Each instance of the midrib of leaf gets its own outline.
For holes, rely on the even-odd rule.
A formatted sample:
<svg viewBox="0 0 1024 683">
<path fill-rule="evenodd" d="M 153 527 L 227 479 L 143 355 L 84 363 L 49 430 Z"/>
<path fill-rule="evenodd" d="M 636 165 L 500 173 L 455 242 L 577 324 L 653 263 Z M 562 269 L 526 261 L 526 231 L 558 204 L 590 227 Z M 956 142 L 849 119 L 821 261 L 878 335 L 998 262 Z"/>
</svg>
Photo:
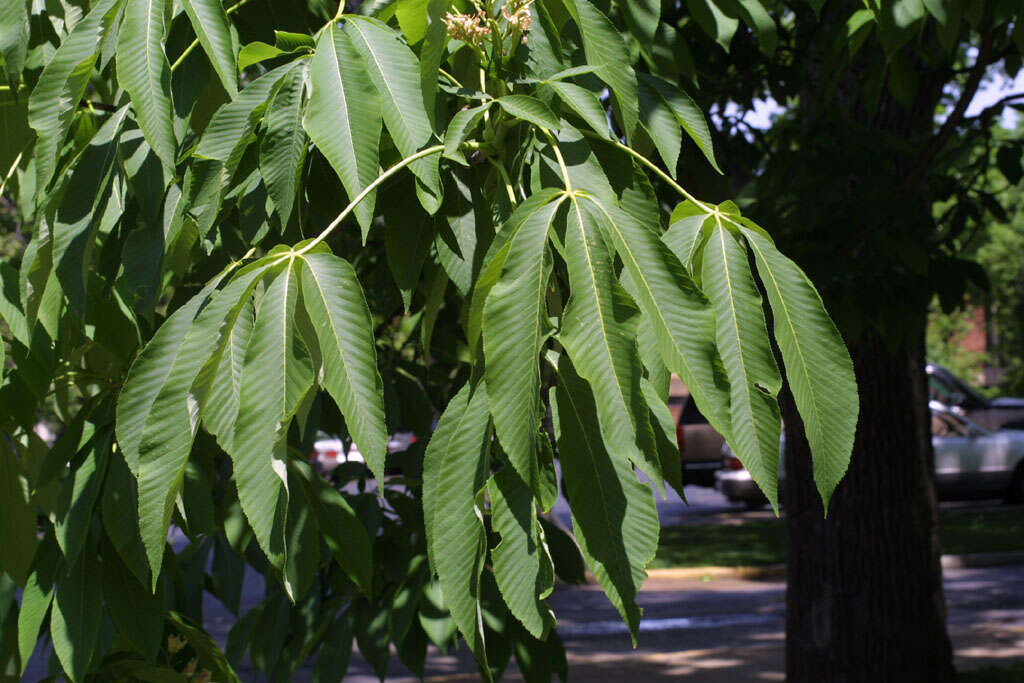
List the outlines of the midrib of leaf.
<svg viewBox="0 0 1024 683">
<path fill-rule="evenodd" d="M 573 193 L 571 197 L 575 210 L 583 252 L 587 261 L 586 271 L 594 299 L 596 312 L 599 319 L 600 337 L 609 367 L 615 375 L 615 366 L 613 354 L 608 344 L 604 313 L 600 304 L 601 300 L 599 288 L 594 275 L 594 265 L 586 235 L 586 230 L 577 198 L 579 194 Z M 621 387 L 616 376 L 614 384 L 623 406 L 630 406 L 627 397 L 621 392 Z M 629 422 L 634 422 L 634 415 L 628 411 Z"/>
<path fill-rule="evenodd" d="M 652 294 L 648 295 L 656 301 L 644 269 L 637 259 L 628 242 L 624 237 L 613 219 L 599 202 L 589 196 L 583 195 L 604 214 L 610 225 L 619 234 L 619 242 L 623 248 L 619 250 L 620 257 L 626 253 L 643 283 L 646 290 Z M 672 332 L 667 320 L 664 316 L 660 307 L 656 305 L 652 307 L 657 313 L 658 320 L 665 331 L 667 336 L 671 341 L 677 355 L 685 366 L 691 377 L 695 377 L 691 366 Z"/>
<path fill-rule="evenodd" d="M 281 372 L 282 389 L 281 398 L 282 402 L 280 414 L 285 421 L 289 418 L 288 411 L 287 370 L 288 360 L 291 350 L 287 342 L 288 338 L 289 322 L 288 318 L 285 314 L 281 319 L 281 326 L 280 335 L 283 352 L 281 357 L 282 361 Z M 284 284 L 283 301 L 288 301 L 294 262 L 294 255 L 287 262 L 284 274 L 285 279 Z"/>
</svg>

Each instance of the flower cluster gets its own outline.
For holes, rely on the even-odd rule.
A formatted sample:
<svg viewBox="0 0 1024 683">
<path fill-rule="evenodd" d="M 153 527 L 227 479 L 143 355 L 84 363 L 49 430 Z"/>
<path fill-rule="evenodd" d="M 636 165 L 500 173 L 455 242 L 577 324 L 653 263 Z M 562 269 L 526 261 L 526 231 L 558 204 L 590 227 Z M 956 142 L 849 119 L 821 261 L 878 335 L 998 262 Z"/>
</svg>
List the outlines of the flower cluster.
<svg viewBox="0 0 1024 683">
<path fill-rule="evenodd" d="M 502 7 L 502 12 L 505 18 L 513 29 L 517 30 L 524 34 L 522 40 L 523 44 L 527 42 L 526 32 L 530 31 L 532 20 L 529 9 L 529 7 L 534 0 L 513 0 Z"/>
<path fill-rule="evenodd" d="M 490 28 L 487 24 L 487 18 L 485 13 L 482 11 L 475 14 L 447 13 L 443 19 L 448 33 L 453 38 L 474 45 L 482 45 L 491 32 Z"/>
</svg>

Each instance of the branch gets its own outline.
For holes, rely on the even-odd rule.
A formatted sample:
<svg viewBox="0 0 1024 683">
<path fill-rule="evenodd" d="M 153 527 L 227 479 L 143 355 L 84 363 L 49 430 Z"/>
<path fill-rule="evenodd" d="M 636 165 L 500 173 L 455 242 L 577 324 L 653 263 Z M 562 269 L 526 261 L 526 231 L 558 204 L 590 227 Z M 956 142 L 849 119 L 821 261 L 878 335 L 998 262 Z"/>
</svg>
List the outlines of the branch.
<svg viewBox="0 0 1024 683">
<path fill-rule="evenodd" d="M 987 68 L 992 62 L 992 38 L 991 34 L 984 34 L 975 64 L 971 68 L 966 83 L 954 108 L 928 147 L 921 156 L 919 168 L 927 165 L 938 155 L 955 132 L 958 125 L 962 122 L 966 111 L 978 90 Z"/>
<path fill-rule="evenodd" d="M 1024 92 L 1010 94 L 1005 96 L 983 110 L 978 114 L 972 117 L 965 117 L 965 120 L 982 120 L 995 114 L 1005 106 L 1015 100 L 1024 99 Z"/>
</svg>

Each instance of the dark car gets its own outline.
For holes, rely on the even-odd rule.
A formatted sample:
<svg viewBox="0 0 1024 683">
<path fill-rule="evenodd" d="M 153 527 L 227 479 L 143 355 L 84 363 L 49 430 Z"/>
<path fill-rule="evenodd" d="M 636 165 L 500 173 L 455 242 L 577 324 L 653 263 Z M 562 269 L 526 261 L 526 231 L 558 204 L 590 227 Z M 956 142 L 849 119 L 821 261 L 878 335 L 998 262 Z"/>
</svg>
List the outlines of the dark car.
<svg viewBox="0 0 1024 683">
<path fill-rule="evenodd" d="M 681 457 L 684 483 L 710 487 L 715 486 L 715 471 L 721 467 L 721 450 L 724 439 L 708 422 L 689 395 L 672 395 L 669 400 L 669 408 L 675 418 L 677 442 Z"/>
<path fill-rule="evenodd" d="M 958 414 L 967 418 L 988 430 L 1011 429 L 1024 429 L 1024 398 L 1003 397 L 990 399 L 985 397 L 941 365 L 927 364 L 926 369 L 929 385 L 929 400 L 938 402 Z"/>
</svg>

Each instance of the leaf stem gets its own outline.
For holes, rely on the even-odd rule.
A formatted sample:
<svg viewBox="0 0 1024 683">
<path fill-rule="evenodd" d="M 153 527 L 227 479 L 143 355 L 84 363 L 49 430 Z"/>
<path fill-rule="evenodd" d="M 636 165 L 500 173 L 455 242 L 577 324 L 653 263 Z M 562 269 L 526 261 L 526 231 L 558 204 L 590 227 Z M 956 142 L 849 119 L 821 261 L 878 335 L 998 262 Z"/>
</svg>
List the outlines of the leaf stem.
<svg viewBox="0 0 1024 683">
<path fill-rule="evenodd" d="M 24 150 L 23 150 L 15 157 L 14 161 L 0 183 L 0 196 L 2 196 L 8 182 L 21 161 Z"/>
<path fill-rule="evenodd" d="M 566 192 L 573 193 L 572 185 L 563 156 L 558 145 L 557 139 L 553 135 L 547 128 L 543 127 L 538 127 L 548 139 L 551 145 L 559 165 L 565 187 Z"/>
<path fill-rule="evenodd" d="M 593 138 L 614 146 L 636 158 L 640 163 L 651 170 L 682 196 L 695 204 L 708 213 L 718 213 L 717 208 L 713 205 L 702 202 L 675 181 L 665 172 L 643 155 L 617 140 L 612 140 L 588 131 L 578 131 L 585 136 Z"/>
<path fill-rule="evenodd" d="M 295 252 L 296 255 L 301 255 L 309 251 L 326 238 L 357 205 L 364 199 L 377 187 L 401 169 L 422 158 L 444 151 L 444 145 L 436 145 L 422 150 L 401 160 L 380 175 L 351 200 L 349 204 L 342 211 L 317 237 L 304 247 Z"/>
<path fill-rule="evenodd" d="M 488 161 L 497 169 L 502 178 L 506 191 L 513 206 L 517 204 L 514 188 L 510 178 L 503 164 L 500 163 L 492 158 L 488 157 Z"/>
<path fill-rule="evenodd" d="M 174 72 L 199 44 L 199 39 L 197 36 L 188 47 L 184 50 L 170 67 L 170 71 Z M 240 1 L 226 9 L 226 14 L 230 15 L 252 0 L 238 0 Z"/>
</svg>

